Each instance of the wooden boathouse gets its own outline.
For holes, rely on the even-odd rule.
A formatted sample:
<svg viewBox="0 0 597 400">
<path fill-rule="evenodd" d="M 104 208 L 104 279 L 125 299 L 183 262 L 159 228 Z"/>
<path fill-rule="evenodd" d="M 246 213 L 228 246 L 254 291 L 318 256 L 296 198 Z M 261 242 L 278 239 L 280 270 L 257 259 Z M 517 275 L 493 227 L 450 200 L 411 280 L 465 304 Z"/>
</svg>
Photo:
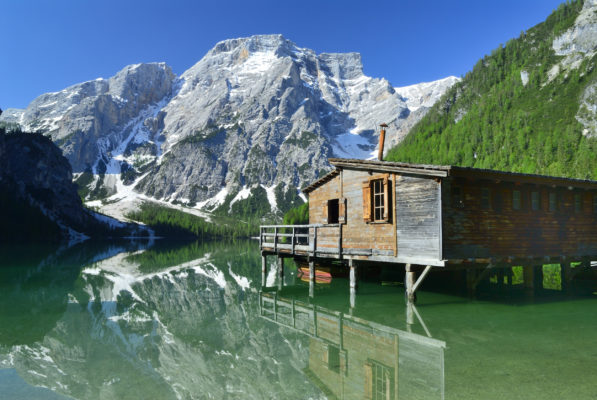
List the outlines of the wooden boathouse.
<svg viewBox="0 0 597 400">
<path fill-rule="evenodd" d="M 289 225 L 261 226 L 260 237 L 264 274 L 267 255 L 276 255 L 283 270 L 283 257 L 292 257 L 309 263 L 310 277 L 314 276 L 314 262 L 338 260 L 350 267 L 351 289 L 356 288 L 356 268 L 371 263 L 390 263 L 405 269 L 405 288 L 409 300 L 414 300 L 415 292 L 427 274 L 434 268 L 448 269 L 467 268 L 467 284 L 472 290 L 488 270 L 495 267 L 523 266 L 525 287 L 532 288 L 541 272 L 535 267 L 551 263 L 561 263 L 563 283 L 568 277 L 570 262 L 597 260 L 597 182 L 593 181 L 453 166 L 424 165 L 393 162 L 333 158 L 328 161 L 335 169 L 301 191 L 309 197 L 309 225 Z M 416 271 L 421 272 L 416 280 Z"/>
</svg>

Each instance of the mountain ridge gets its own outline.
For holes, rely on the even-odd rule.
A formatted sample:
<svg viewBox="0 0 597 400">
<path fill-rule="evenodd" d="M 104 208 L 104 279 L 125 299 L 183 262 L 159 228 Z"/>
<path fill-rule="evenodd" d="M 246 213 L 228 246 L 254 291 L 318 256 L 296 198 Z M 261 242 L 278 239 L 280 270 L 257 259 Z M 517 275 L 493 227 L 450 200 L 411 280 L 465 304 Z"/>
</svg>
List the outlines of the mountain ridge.
<svg viewBox="0 0 597 400">
<path fill-rule="evenodd" d="M 70 162 L 87 204 L 119 217 L 116 203 L 137 203 L 145 197 L 167 204 L 179 204 L 198 210 L 228 212 L 235 203 L 267 199 L 270 215 L 277 215 L 300 202 L 298 190 L 331 168 L 326 160 L 331 156 L 370 158 L 377 146 L 376 126 L 383 121 L 390 125 L 387 139 L 388 146 L 399 141 L 409 127 L 425 113 L 429 106 L 411 99 L 411 111 L 405 100 L 387 80 L 364 76 L 360 53 L 316 53 L 312 50 L 300 47 L 280 35 L 258 35 L 246 38 L 230 39 L 219 42 L 199 61 L 177 78 L 165 63 L 137 64 L 125 67 L 112 77 L 74 85 L 61 91 L 40 96 L 23 111 L 8 109 L 0 118 L 1 123 L 19 125 L 25 129 L 45 132 L 59 145 Z M 430 101 L 458 79 L 452 78 L 437 82 Z"/>
</svg>

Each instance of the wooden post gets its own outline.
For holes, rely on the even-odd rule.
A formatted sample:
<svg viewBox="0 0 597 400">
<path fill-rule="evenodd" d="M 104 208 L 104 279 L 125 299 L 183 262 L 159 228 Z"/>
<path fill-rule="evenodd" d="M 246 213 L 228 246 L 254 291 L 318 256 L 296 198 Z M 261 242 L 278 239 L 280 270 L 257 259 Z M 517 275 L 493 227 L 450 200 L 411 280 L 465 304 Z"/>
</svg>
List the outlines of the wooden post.
<svg viewBox="0 0 597 400">
<path fill-rule="evenodd" d="M 413 303 L 411 302 L 407 302 L 406 311 L 406 317 L 407 329 L 410 333 L 411 331 L 411 327 L 414 323 L 413 312 Z"/>
<path fill-rule="evenodd" d="M 534 274 L 533 278 L 534 282 L 534 288 L 536 293 L 542 291 L 543 289 L 543 265 L 538 265 L 534 266 Z"/>
<path fill-rule="evenodd" d="M 466 279 L 467 295 L 471 298 L 475 296 L 476 292 L 476 284 L 475 286 L 477 275 L 477 270 L 474 268 L 467 268 L 466 271 Z"/>
<path fill-rule="evenodd" d="M 277 248 L 278 234 L 278 229 L 276 226 L 274 229 L 274 251 L 277 252 Z"/>
<path fill-rule="evenodd" d="M 412 269 L 411 264 L 405 264 L 405 294 L 408 302 L 414 302 L 416 299 L 415 293 L 413 289 L 415 281 L 415 273 Z"/>
<path fill-rule="evenodd" d="M 565 293 L 569 290 L 569 278 L 568 280 L 569 274 L 570 264 L 569 262 L 565 262 L 560 264 L 561 289 L 561 291 Z"/>
<path fill-rule="evenodd" d="M 525 290 L 528 294 L 532 294 L 534 290 L 534 269 L 532 265 L 528 264 L 527 265 L 523 265 L 523 285 Z"/>
<path fill-rule="evenodd" d="M 501 267 L 497 269 L 497 281 L 498 289 L 501 293 L 503 291 L 504 283 L 504 268 Z"/>
<path fill-rule="evenodd" d="M 262 254 L 262 287 L 266 287 L 267 281 L 267 256 L 264 254 Z"/>
<path fill-rule="evenodd" d="M 309 262 L 309 297 L 312 298 L 314 297 L 315 275 L 315 272 L 314 263 L 311 259 Z"/>
<path fill-rule="evenodd" d="M 278 286 L 280 290 L 283 285 L 284 275 L 284 258 L 282 257 L 278 257 L 277 262 L 278 260 Z"/>
<path fill-rule="evenodd" d="M 357 272 L 358 274 L 357 266 L 353 259 L 349 259 L 350 275 L 350 289 L 352 289 L 356 290 L 358 286 L 357 279 Z"/>
<path fill-rule="evenodd" d="M 338 258 L 341 259 L 342 259 L 342 238 L 343 224 L 339 224 L 338 231 L 339 229 L 338 236 Z"/>
<path fill-rule="evenodd" d="M 292 252 L 291 254 L 295 255 L 295 246 L 296 238 L 295 236 L 296 234 L 294 225 L 292 228 L 292 239 L 291 237 L 292 243 Z"/>
</svg>

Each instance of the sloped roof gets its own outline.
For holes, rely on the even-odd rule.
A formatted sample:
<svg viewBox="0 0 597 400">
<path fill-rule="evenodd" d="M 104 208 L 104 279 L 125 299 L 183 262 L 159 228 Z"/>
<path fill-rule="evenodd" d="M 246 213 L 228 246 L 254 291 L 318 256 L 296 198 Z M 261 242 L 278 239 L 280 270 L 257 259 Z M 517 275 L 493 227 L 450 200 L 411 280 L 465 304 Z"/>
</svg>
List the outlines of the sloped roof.
<svg viewBox="0 0 597 400">
<path fill-rule="evenodd" d="M 560 186 L 565 186 L 588 189 L 597 189 L 597 181 L 582 179 L 510 172 L 449 165 L 432 165 L 370 160 L 331 158 L 328 160 L 336 169 L 301 190 L 307 194 L 337 176 L 342 169 L 373 171 L 378 172 L 393 172 L 411 175 L 441 177 L 456 176 L 503 181 Z"/>
</svg>

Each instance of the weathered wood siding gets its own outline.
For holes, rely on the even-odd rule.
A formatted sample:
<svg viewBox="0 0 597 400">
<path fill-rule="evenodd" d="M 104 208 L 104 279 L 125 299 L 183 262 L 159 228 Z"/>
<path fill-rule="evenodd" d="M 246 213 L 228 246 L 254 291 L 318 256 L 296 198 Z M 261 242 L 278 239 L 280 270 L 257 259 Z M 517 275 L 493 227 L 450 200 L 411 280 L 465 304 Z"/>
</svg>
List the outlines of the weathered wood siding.
<svg viewBox="0 0 597 400">
<path fill-rule="evenodd" d="M 433 178 L 428 178 L 405 176 L 400 176 L 396 184 L 397 221 L 398 259 L 404 259 L 411 258 L 425 260 L 441 260 L 441 210 L 440 206 L 441 184 Z"/>
<path fill-rule="evenodd" d="M 356 249 L 361 248 L 368 249 L 379 250 L 388 255 L 394 256 L 394 226 L 391 219 L 388 223 L 382 223 L 366 222 L 363 215 L 363 183 L 369 179 L 370 175 L 364 171 L 344 170 L 341 175 L 343 182 L 343 194 L 347 201 L 347 222 L 343 229 L 343 248 Z M 394 199 L 390 199 L 391 205 Z"/>
<path fill-rule="evenodd" d="M 331 199 L 346 199 L 346 221 L 342 228 L 342 248 L 356 250 L 373 250 L 377 255 L 394 256 L 395 238 L 394 225 L 391 219 L 388 223 L 380 223 L 366 222 L 363 216 L 363 183 L 369 179 L 370 174 L 365 171 L 344 170 L 341 174 L 309 193 L 309 224 L 326 223 L 324 212 L 324 203 Z M 320 228 L 318 231 L 317 248 L 338 248 L 339 228 Z M 393 205 L 393 197 L 389 203 Z"/>
<path fill-rule="evenodd" d="M 597 192 L 564 187 L 556 187 L 485 180 L 471 180 L 461 176 L 444 180 L 442 193 L 443 203 L 443 235 L 444 257 L 448 259 L 485 258 L 502 258 L 557 257 L 561 256 L 574 257 L 597 255 L 597 216 L 594 211 L 593 202 Z M 549 211 L 549 193 L 555 193 L 560 207 L 555 211 Z M 521 191 L 521 205 L 520 210 L 513 209 L 513 190 Z M 532 191 L 539 192 L 540 210 L 532 210 Z M 482 189 L 489 190 L 489 207 L 482 205 Z M 455 204 L 454 187 L 460 187 L 462 204 Z M 578 213 L 575 208 L 575 194 L 581 195 L 581 208 Z"/>
</svg>

